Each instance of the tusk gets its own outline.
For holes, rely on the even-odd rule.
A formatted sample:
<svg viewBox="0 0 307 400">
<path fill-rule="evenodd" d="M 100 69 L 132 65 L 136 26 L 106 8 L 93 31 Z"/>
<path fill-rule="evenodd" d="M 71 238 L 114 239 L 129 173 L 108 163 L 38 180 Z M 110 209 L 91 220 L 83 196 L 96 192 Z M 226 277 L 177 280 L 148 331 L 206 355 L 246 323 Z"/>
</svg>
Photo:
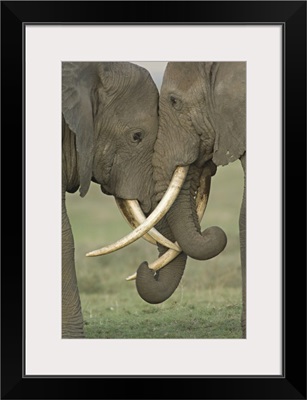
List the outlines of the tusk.
<svg viewBox="0 0 307 400">
<path fill-rule="evenodd" d="M 152 263 L 148 265 L 148 268 L 153 270 L 156 271 L 157 271 L 162 268 L 178 256 L 181 252 L 182 251 L 178 251 L 180 252 L 170 249 L 167 251 L 160 257 L 155 261 Z"/>
<path fill-rule="evenodd" d="M 124 200 L 117 198 L 115 198 L 116 203 L 120 211 L 124 218 L 132 228 L 136 228 L 141 224 L 139 223 L 138 223 L 131 212 L 129 212 L 127 205 L 125 208 L 124 204 Z M 143 238 L 149 242 L 150 243 L 155 245 L 157 244 L 154 238 L 152 237 L 147 233 L 143 235 Z"/>
<path fill-rule="evenodd" d="M 141 224 L 146 221 L 146 217 L 143 212 L 137 200 L 124 200 L 116 198 L 116 202 L 119 208 L 124 216 L 127 220 L 129 224 L 136 228 Z M 155 228 L 151 228 L 148 232 L 144 238 L 155 245 L 157 241 L 164 246 L 178 251 L 180 250 L 180 247 L 172 242 L 166 238 L 159 232 Z"/>
<path fill-rule="evenodd" d="M 211 176 L 205 168 L 200 179 L 200 183 L 196 199 L 197 209 L 197 215 L 200 223 L 204 215 L 207 205 L 209 196 L 211 181 Z M 162 268 L 170 262 L 179 255 L 181 251 L 177 251 L 170 249 L 165 252 L 162 256 L 152 263 L 147 266 L 151 269 L 157 271 Z M 174 243 L 179 246 L 177 242 Z"/>
<path fill-rule="evenodd" d="M 211 181 L 211 174 L 208 174 L 208 170 L 204 169 L 200 178 L 200 183 L 197 194 L 196 198 L 197 210 L 197 214 L 200 222 L 204 215 L 205 210 L 207 206 L 210 191 Z M 165 252 L 162 256 L 152 263 L 148 265 L 148 268 L 157 271 L 165 266 L 179 255 L 181 251 L 177 251 L 170 249 Z M 126 278 L 127 281 L 131 281 L 136 279 L 137 274 L 136 273 Z M 177 241 L 174 243 L 178 245 Z"/>
<path fill-rule="evenodd" d="M 132 243 L 141 237 L 150 230 L 153 226 L 157 224 L 170 208 L 177 197 L 184 182 L 189 168 L 188 165 L 184 167 L 177 167 L 173 175 L 172 179 L 168 188 L 165 194 L 155 209 L 148 217 L 145 222 L 140 225 L 132 232 L 123 238 L 112 244 L 97 250 L 87 253 L 86 256 L 97 256 L 110 253 L 126 246 Z"/>
<path fill-rule="evenodd" d="M 136 279 L 137 273 L 135 273 L 126 278 L 126 281 L 131 281 Z"/>
<path fill-rule="evenodd" d="M 211 177 L 210 168 L 206 167 L 203 171 L 200 178 L 200 183 L 197 194 L 196 201 L 197 209 L 197 213 L 199 220 L 200 221 L 201 221 L 204 215 L 207 205 L 209 197 L 211 182 Z"/>
</svg>

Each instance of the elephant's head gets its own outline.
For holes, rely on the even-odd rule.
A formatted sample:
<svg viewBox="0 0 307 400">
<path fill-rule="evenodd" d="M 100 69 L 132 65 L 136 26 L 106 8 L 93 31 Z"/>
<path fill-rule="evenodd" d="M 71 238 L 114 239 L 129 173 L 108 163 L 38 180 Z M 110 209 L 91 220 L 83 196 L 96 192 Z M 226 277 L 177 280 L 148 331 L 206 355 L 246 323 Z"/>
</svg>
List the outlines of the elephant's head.
<svg viewBox="0 0 307 400">
<path fill-rule="evenodd" d="M 62 316 L 63 320 L 62 329 L 63 337 L 83 337 L 83 323 L 74 262 L 74 241 L 66 209 L 65 192 L 74 192 L 80 187 L 80 196 L 86 196 L 91 180 L 100 184 L 103 192 L 113 195 L 121 201 L 138 200 L 144 212 L 148 214 L 152 207 L 154 188 L 152 176 L 152 156 L 158 129 L 158 91 L 148 71 L 132 63 L 102 62 L 63 62 L 62 67 Z"/>
<path fill-rule="evenodd" d="M 138 199 L 145 213 L 150 211 L 152 191 L 152 156 L 158 128 L 158 91 L 148 71 L 132 63 L 110 62 L 63 62 L 62 67 L 62 108 L 64 121 L 75 136 L 77 155 L 77 173 L 79 181 L 81 197 L 87 193 L 91 179 L 101 185 L 102 191 L 122 199 Z"/>
<path fill-rule="evenodd" d="M 196 62 L 169 62 L 164 74 L 159 103 L 159 129 L 153 159 L 156 200 L 159 202 L 167 189 L 177 167 L 184 167 L 188 170 L 186 178 L 178 196 L 168 212 L 164 224 L 168 224 L 173 240 L 177 241 L 184 254 L 196 259 L 203 260 L 214 257 L 224 249 L 227 239 L 223 231 L 217 227 L 211 227 L 202 233 L 196 210 L 196 205 L 202 172 L 206 170 L 209 176 L 215 173 L 216 166 L 225 165 L 241 157 L 245 151 L 245 62 L 206 63 Z M 158 297 L 159 287 L 157 283 L 158 278 L 149 280 L 148 268 L 143 264 L 138 271 L 137 284 L 140 295 L 146 300 L 152 303 L 152 297 Z M 180 271 L 175 271 L 173 266 L 169 265 L 161 270 L 160 275 L 165 274 L 164 286 L 175 290 L 183 273 L 184 263 L 182 263 Z M 159 298 L 164 299 L 163 293 Z M 167 296 L 171 294 L 169 289 Z"/>
</svg>

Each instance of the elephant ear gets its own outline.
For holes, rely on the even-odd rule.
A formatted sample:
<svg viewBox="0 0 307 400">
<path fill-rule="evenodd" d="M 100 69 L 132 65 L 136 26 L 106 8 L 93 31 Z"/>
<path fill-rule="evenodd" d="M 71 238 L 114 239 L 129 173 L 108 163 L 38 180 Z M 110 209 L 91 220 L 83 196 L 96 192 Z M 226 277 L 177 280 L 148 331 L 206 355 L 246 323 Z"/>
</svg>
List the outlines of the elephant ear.
<svg viewBox="0 0 307 400">
<path fill-rule="evenodd" d="M 95 104 L 93 100 L 93 92 L 99 79 L 95 63 L 75 62 L 62 62 L 62 111 L 66 122 L 70 129 L 76 136 L 76 145 L 78 157 L 78 170 L 80 182 L 80 196 L 84 197 L 89 188 L 92 176 L 94 133 L 94 121 L 93 116 L 95 112 L 94 108 Z"/>
<path fill-rule="evenodd" d="M 217 165 L 225 165 L 238 159 L 242 156 L 246 150 L 246 64 L 243 62 L 227 62 L 219 64 L 217 71 L 215 71 L 214 94 L 214 111 L 215 119 L 214 123 L 215 127 L 216 135 L 214 147 L 213 162 Z"/>
</svg>

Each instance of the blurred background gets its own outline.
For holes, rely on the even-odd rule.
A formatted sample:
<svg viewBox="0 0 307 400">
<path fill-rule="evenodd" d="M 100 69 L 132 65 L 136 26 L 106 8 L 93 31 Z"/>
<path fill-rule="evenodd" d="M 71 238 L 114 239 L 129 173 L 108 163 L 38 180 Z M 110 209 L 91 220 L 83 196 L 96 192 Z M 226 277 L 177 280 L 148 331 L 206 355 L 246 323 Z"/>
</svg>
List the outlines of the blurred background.
<svg viewBox="0 0 307 400">
<path fill-rule="evenodd" d="M 197 261 L 189 258 L 183 278 L 178 288 L 170 299 L 159 305 L 150 305 L 143 301 L 137 293 L 134 281 L 128 283 L 125 278 L 134 273 L 142 261 L 154 261 L 158 255 L 157 248 L 142 239 L 123 249 L 105 256 L 88 258 L 84 257 L 86 253 L 110 243 L 129 233 L 131 229 L 121 215 L 112 196 L 107 196 L 100 191 L 99 185 L 92 183 L 88 193 L 83 199 L 77 194 L 67 194 L 67 207 L 75 242 L 75 257 L 78 281 L 85 323 L 85 330 L 87 338 L 240 338 L 241 334 L 240 324 L 241 310 L 241 278 L 239 244 L 239 228 L 238 223 L 243 190 L 243 173 L 240 162 L 237 161 L 228 166 L 218 168 L 216 175 L 212 178 L 211 191 L 207 208 L 202 224 L 203 229 L 212 225 L 220 226 L 227 234 L 228 242 L 224 251 L 214 259 L 206 261 Z M 159 90 L 161 85 L 166 62 L 134 62 L 149 70 Z"/>
</svg>

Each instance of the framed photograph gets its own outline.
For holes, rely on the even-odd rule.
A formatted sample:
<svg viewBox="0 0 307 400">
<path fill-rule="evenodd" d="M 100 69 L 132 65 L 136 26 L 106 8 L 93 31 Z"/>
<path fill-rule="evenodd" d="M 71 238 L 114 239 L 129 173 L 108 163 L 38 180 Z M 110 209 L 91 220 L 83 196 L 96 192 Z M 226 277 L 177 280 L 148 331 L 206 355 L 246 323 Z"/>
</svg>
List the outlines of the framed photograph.
<svg viewBox="0 0 307 400">
<path fill-rule="evenodd" d="M 3 232 L 1 353 L 2 357 L 1 395 L 3 399 L 95 399 L 182 398 L 197 399 L 306 399 L 306 393 L 306 226 L 306 3 L 302 1 L 243 2 L 23 2 L 3 1 L 1 5 L 2 46 L 2 149 L 20 149 L 12 154 L 1 153 L 10 171 L 2 175 L 3 201 L 9 199 L 10 204 L 2 210 Z M 166 228 L 167 247 L 176 271 L 180 262 L 188 264 L 183 278 L 159 297 L 164 268 L 154 272 L 146 267 L 160 262 L 156 247 L 140 239 L 117 252 L 97 257 L 92 251 L 105 246 L 132 232 L 116 206 L 127 216 L 127 200 L 138 200 L 145 215 L 135 214 L 130 222 L 136 233 L 154 243 L 163 240 L 150 229 L 155 225 L 164 234 L 164 224 L 153 219 L 154 202 L 164 204 L 150 179 L 154 165 L 154 181 L 159 187 L 159 175 L 175 170 L 162 162 L 170 153 L 170 161 L 178 168 L 178 174 L 210 174 L 203 180 L 212 187 L 204 221 L 195 230 L 208 227 L 210 240 L 220 242 L 215 253 L 204 255 L 205 246 L 190 250 L 175 221 L 186 218 L 179 207 L 176 219 L 167 216 L 171 234 Z M 16 257 L 17 244 L 12 228 L 22 220 L 22 257 Z M 194 205 L 200 197 L 201 184 L 191 183 L 189 189 Z M 18 216 L 12 198 L 21 187 L 22 211 Z M 143 289 L 142 277 L 149 273 L 154 285 L 149 294 Z M 22 161 L 21 184 L 16 185 L 16 160 Z M 220 132 L 228 132 L 225 148 Z M 198 150 L 189 150 L 191 141 L 197 142 Z M 145 220 L 154 222 L 140 233 Z M 185 118 L 195 130 L 184 128 Z M 242 137 L 232 135 L 234 130 L 242 132 Z M 204 103 L 209 111 L 200 113 Z M 210 94 L 214 85 L 214 102 Z M 107 155 L 114 153 L 106 165 Z M 70 270 L 68 281 L 63 277 Z"/>
</svg>

